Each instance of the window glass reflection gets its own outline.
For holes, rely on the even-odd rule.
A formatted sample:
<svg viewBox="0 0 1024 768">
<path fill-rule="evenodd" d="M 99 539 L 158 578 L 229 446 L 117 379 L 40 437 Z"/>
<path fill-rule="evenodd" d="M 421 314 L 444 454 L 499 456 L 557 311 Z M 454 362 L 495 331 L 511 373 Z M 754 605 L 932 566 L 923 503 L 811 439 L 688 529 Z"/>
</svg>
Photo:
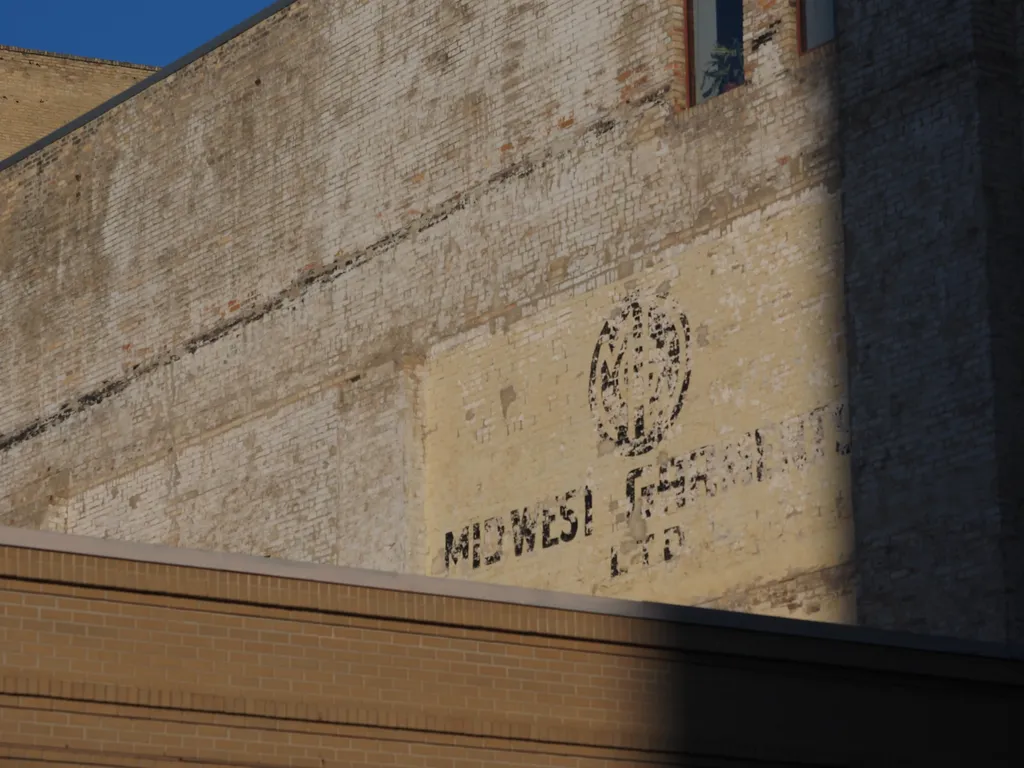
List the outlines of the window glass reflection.
<svg viewBox="0 0 1024 768">
<path fill-rule="evenodd" d="M 743 0 L 692 0 L 692 26 L 694 86 L 694 102 L 699 103 L 743 84 L 744 80 L 743 57 Z"/>
<path fill-rule="evenodd" d="M 802 5 L 803 20 L 802 18 L 803 42 L 804 50 L 810 50 L 831 41 L 835 36 L 835 23 L 834 0 L 803 0 Z"/>
</svg>

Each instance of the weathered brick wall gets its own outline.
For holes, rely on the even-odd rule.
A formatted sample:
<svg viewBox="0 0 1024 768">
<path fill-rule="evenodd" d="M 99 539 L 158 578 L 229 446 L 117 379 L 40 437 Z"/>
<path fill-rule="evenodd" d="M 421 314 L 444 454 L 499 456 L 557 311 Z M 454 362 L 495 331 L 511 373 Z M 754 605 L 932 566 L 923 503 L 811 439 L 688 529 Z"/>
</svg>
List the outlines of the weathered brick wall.
<svg viewBox="0 0 1024 768">
<path fill-rule="evenodd" d="M 1013 605 L 1021 593 L 1019 520 L 1024 509 L 1020 463 L 1024 450 L 1024 329 L 1020 237 L 1021 133 L 1015 53 L 1016 2 L 953 2 L 932 17 L 901 3 L 840 2 L 839 95 L 842 115 L 843 209 L 847 259 L 845 290 L 849 321 L 854 500 L 860 585 L 859 614 L 866 623 L 934 632 L 1020 640 Z"/>
<path fill-rule="evenodd" d="M 5 364 L 0 370 L 0 520 L 21 526 L 585 592 L 852 622 L 850 507 L 834 48 L 797 55 L 795 5 L 751 0 L 744 5 L 748 85 L 687 110 L 683 0 L 502 2 L 346 3 L 301 0 L 0 175 L 0 303 Z"/>
<path fill-rule="evenodd" d="M 1006 636 L 1016 643 L 1024 642 L 1024 474 L 1020 470 L 1024 456 L 1024 270 L 1024 230 L 1021 226 L 1020 210 L 1024 209 L 1024 155 L 1018 149 L 1024 146 L 1024 113 L 1021 109 L 1024 93 L 1024 4 L 1012 0 L 979 6 L 973 23 L 979 62 L 980 159 L 985 172 L 982 194 L 988 208 L 986 245 L 992 372 L 995 393 L 993 415 L 998 473 L 998 494 L 1002 521 L 1001 552 L 1004 571 L 1006 602 Z"/>
<path fill-rule="evenodd" d="M 848 765 L 1015 765 L 1022 752 L 1011 738 L 1024 708 L 1022 662 L 991 648 L 961 648 L 852 629 L 623 602 L 288 563 L 0 529 L 0 759 L 11 764 L 154 766 L 169 764 L 291 766 L 459 766 Z"/>
<path fill-rule="evenodd" d="M 154 72 L 154 67 L 102 61 L 21 49 L 0 45 L 0 159 L 5 158 L 64 125 Z"/>
<path fill-rule="evenodd" d="M 997 453 L 1000 458 L 1000 494 L 1004 510 L 1004 533 L 1003 560 L 1005 564 L 1008 599 L 1008 636 L 1018 643 L 1024 640 L 1024 559 L 1020 555 L 1024 547 L 1024 474 L 1019 471 L 1020 457 L 1024 455 L 1024 314 L 1019 310 L 1024 304 L 1024 255 L 1021 251 L 1020 211 L 1024 205 L 1021 194 L 1024 183 L 1024 151 L 1016 153 L 1016 147 L 1024 148 L 1024 45 L 1024 3 L 1011 3 L 1010 14 L 1003 5 L 987 29 L 997 43 L 989 70 L 985 98 L 993 130 L 985 157 L 992 174 L 992 190 L 999 190 L 995 200 L 998 236 L 990 263 L 991 312 L 1000 331 L 994 335 L 996 346 L 994 371 L 1000 390 L 996 422 L 999 432 Z M 1016 71 L 1008 76 L 1005 55 L 1011 29 L 1016 57 Z M 1019 163 L 1006 162 L 1006 157 L 1018 157 Z M 1012 25 L 1008 17 L 1016 16 Z"/>
</svg>

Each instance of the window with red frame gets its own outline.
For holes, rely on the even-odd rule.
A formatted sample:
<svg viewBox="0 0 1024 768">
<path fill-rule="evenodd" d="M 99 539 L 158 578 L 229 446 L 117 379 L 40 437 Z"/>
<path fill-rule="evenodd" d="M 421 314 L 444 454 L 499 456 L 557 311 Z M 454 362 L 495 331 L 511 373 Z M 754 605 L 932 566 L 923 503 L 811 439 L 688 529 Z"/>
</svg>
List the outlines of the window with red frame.
<svg viewBox="0 0 1024 768">
<path fill-rule="evenodd" d="M 834 0 L 803 0 L 800 4 L 800 11 L 801 49 L 806 52 L 822 45 L 834 39 L 835 35 L 835 19 Z"/>
<path fill-rule="evenodd" d="M 689 0 L 688 12 L 690 51 L 690 103 L 697 104 L 744 84 L 743 35 L 743 0 Z"/>
</svg>

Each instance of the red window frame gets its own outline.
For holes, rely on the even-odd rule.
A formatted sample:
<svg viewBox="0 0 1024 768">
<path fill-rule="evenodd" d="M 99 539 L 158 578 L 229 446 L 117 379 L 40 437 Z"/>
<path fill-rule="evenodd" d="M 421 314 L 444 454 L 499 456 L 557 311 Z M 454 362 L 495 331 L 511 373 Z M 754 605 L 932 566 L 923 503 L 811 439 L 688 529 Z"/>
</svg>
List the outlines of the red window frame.
<svg viewBox="0 0 1024 768">
<path fill-rule="evenodd" d="M 685 0 L 686 48 L 686 101 L 689 108 L 696 106 L 696 95 L 694 53 L 693 0 Z"/>
</svg>

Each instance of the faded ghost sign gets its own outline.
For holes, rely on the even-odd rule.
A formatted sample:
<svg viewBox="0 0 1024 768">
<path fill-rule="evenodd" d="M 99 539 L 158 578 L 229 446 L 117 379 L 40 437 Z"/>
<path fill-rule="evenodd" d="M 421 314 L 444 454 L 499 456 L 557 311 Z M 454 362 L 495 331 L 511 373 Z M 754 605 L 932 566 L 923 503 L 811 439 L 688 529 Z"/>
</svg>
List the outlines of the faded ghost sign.
<svg viewBox="0 0 1024 768">
<path fill-rule="evenodd" d="M 849 450 L 845 408 L 841 401 L 710 444 L 649 459 L 645 465 L 636 466 L 637 459 L 648 454 L 664 440 L 682 412 L 691 378 L 690 326 L 687 317 L 663 288 L 645 297 L 635 292 L 625 297 L 602 325 L 592 354 L 587 395 L 599 438 L 621 457 L 622 473 L 610 479 L 616 490 L 607 489 L 605 474 L 545 502 L 505 511 L 445 533 L 445 570 L 451 572 L 458 568 L 478 569 L 573 544 L 595 534 L 594 493 L 599 490 L 619 512 L 599 523 L 608 548 L 608 573 L 612 579 L 686 555 L 688 528 L 695 505 L 728 493 L 732 488 L 769 482 L 787 472 L 812 464 L 830 454 L 845 454 Z"/>
<path fill-rule="evenodd" d="M 677 309 L 665 291 L 660 291 L 651 302 L 644 304 L 635 293 L 623 302 L 604 325 L 594 351 L 589 382 L 589 402 L 598 422 L 598 430 L 602 437 L 615 443 L 623 455 L 632 456 L 644 454 L 653 448 L 679 415 L 690 380 L 689 327 L 686 316 Z"/>
<path fill-rule="evenodd" d="M 625 479 L 626 508 L 623 543 L 611 547 L 610 574 L 615 578 L 627 572 L 630 566 L 646 567 L 678 556 L 684 545 L 685 533 L 677 520 L 679 513 L 703 500 L 723 496 L 735 487 L 767 482 L 791 470 L 797 470 L 823 460 L 828 453 L 843 455 L 849 454 L 849 436 L 846 409 L 844 403 L 834 403 L 774 424 L 769 424 L 721 443 L 701 447 L 682 455 L 630 470 Z M 649 530 L 648 519 L 653 524 L 653 518 L 663 518 L 668 525 L 656 533 Z"/>
</svg>

